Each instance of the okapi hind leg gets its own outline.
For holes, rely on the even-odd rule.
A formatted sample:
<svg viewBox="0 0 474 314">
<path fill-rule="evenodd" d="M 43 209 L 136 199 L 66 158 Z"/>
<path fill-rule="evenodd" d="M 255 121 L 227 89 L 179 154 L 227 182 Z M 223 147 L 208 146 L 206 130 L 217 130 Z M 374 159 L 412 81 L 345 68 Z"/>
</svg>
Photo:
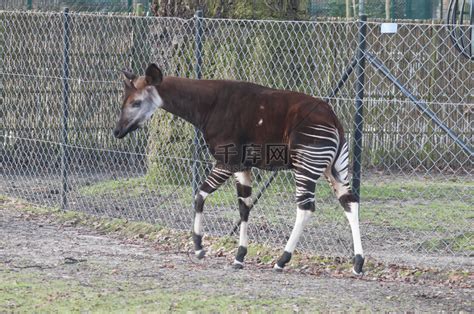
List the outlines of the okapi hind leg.
<svg viewBox="0 0 474 314">
<path fill-rule="evenodd" d="M 363 275 L 364 256 L 361 241 L 359 222 L 359 202 L 356 196 L 352 192 L 349 185 L 348 176 L 348 151 L 347 144 L 344 143 L 339 155 L 331 167 L 328 167 L 325 172 L 325 175 L 333 189 L 337 198 L 344 209 L 347 218 L 351 228 L 354 250 L 353 273 L 356 275 Z"/>
<path fill-rule="evenodd" d="M 240 218 L 240 228 L 239 245 L 238 249 L 233 265 L 234 269 L 242 269 L 244 266 L 244 259 L 247 253 L 248 241 L 248 221 L 250 209 L 252 205 L 251 190 L 251 176 L 250 171 L 244 171 L 235 173 L 236 183 L 238 198 Z"/>
<path fill-rule="evenodd" d="M 364 257 L 363 252 L 361 241 L 359 223 L 359 203 L 354 195 L 351 192 L 340 197 L 339 200 L 345 211 L 345 214 L 349 222 L 351 229 L 353 241 L 354 250 L 353 271 L 354 274 L 359 276 L 363 274 Z"/>
<path fill-rule="evenodd" d="M 305 132 L 298 132 L 300 144 L 295 144 L 291 151 L 292 157 L 292 163 L 295 168 L 294 172 L 295 176 L 297 212 L 295 224 L 283 254 L 274 266 L 274 270 L 281 271 L 290 260 L 305 226 L 309 220 L 311 215 L 315 210 L 315 194 L 316 182 L 324 172 L 333 159 L 336 152 L 337 140 L 337 131 L 333 129 L 317 125 L 319 126 L 310 126 L 303 129 Z M 298 141 L 298 137 L 293 140 Z"/>
<path fill-rule="evenodd" d="M 205 250 L 203 249 L 202 242 L 203 231 L 202 227 L 204 202 L 208 195 L 212 193 L 220 187 L 233 173 L 229 171 L 221 168 L 214 167 L 204 182 L 200 187 L 198 192 L 195 197 L 194 208 L 195 209 L 193 231 L 193 239 L 196 258 L 202 259 L 205 255 Z"/>
<path fill-rule="evenodd" d="M 293 252 L 297 244 L 305 226 L 311 217 L 312 211 L 307 209 L 301 209 L 298 205 L 296 218 L 294 227 L 286 245 L 283 253 L 274 266 L 275 271 L 282 271 L 286 264 L 291 260 Z"/>
</svg>

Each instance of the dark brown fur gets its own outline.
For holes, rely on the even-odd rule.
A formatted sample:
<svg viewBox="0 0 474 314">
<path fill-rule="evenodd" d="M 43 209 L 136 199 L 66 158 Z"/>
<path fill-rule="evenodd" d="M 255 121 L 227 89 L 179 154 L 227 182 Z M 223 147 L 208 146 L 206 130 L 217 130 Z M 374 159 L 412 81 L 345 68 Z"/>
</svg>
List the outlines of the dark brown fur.
<svg viewBox="0 0 474 314">
<path fill-rule="evenodd" d="M 196 80 L 173 77 L 166 77 L 157 89 L 164 102 L 163 109 L 183 118 L 201 130 L 212 154 L 219 163 L 243 169 L 248 167 L 241 163 L 244 145 L 250 144 L 263 146 L 267 144 L 284 144 L 291 150 L 293 142 L 297 140 L 298 135 L 296 131 L 307 125 L 323 125 L 336 127 L 342 136 L 343 130 L 331 107 L 325 101 L 300 93 L 296 92 L 273 89 L 250 83 L 237 81 L 215 80 Z M 268 164 L 264 158 L 251 165 L 260 168 L 291 168 L 291 162 L 285 164 L 274 162 Z M 231 144 L 235 145 L 237 152 L 226 162 L 222 147 Z M 260 126 L 259 120 L 263 120 Z"/>
</svg>

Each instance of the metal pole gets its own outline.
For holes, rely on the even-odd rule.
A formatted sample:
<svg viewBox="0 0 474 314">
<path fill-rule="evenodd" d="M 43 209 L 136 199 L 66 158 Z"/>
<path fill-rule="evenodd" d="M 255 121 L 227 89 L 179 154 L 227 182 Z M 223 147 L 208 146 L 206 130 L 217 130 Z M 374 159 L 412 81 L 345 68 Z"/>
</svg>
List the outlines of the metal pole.
<svg viewBox="0 0 474 314">
<path fill-rule="evenodd" d="M 202 41 L 203 31 L 202 26 L 203 10 L 197 10 L 195 14 L 195 18 L 196 22 L 195 27 L 195 76 L 196 79 L 201 79 L 202 75 L 201 66 L 202 68 Z M 194 149 L 193 153 L 192 176 L 192 182 L 193 200 L 198 192 L 200 178 L 199 177 L 198 162 L 200 154 L 199 139 L 199 130 L 196 128 L 194 128 L 194 138 L 193 143 Z"/>
<path fill-rule="evenodd" d="M 151 0 L 147 0 L 145 3 L 145 14 L 146 16 L 150 16 L 151 14 L 151 2 L 152 2 Z"/>
<path fill-rule="evenodd" d="M 471 44 L 468 52 L 470 56 L 471 60 L 474 60 L 474 0 L 471 0 L 470 3 L 470 8 L 469 12 L 470 18 L 470 24 Z"/>
<path fill-rule="evenodd" d="M 360 200 L 361 165 L 362 157 L 362 147 L 363 125 L 363 99 L 364 95 L 365 65 L 366 38 L 367 26 L 366 22 L 367 18 L 365 11 L 364 0 L 361 0 L 359 4 L 359 25 L 358 29 L 359 31 L 358 48 L 356 57 L 357 61 L 356 72 L 357 79 L 356 88 L 355 113 L 354 126 L 353 163 L 353 169 L 352 190 L 358 200 Z"/>
<path fill-rule="evenodd" d="M 391 17 L 391 11 L 392 5 L 391 0 L 386 0 L 385 3 L 385 16 L 386 20 L 389 20 Z"/>
<path fill-rule="evenodd" d="M 353 58 L 350 64 L 345 70 L 341 78 L 338 82 L 336 86 L 326 98 L 323 99 L 327 102 L 328 102 L 333 98 L 336 96 L 336 95 L 340 90 L 348 79 L 351 73 L 352 73 L 358 62 L 358 58 Z"/>
<path fill-rule="evenodd" d="M 32 0 L 27 0 L 27 10 L 32 10 L 33 7 Z"/>
<path fill-rule="evenodd" d="M 70 23 L 69 8 L 64 8 L 64 32 L 63 71 L 63 93 L 62 116 L 62 125 L 61 148 L 61 175 L 62 179 L 61 202 L 61 209 L 65 210 L 68 206 L 67 200 L 68 186 L 69 157 L 68 154 L 68 117 L 69 95 L 69 48 L 70 44 L 69 40 L 70 34 Z"/>
<path fill-rule="evenodd" d="M 128 0 L 127 7 L 128 12 L 131 13 L 133 12 L 133 0 Z"/>
</svg>

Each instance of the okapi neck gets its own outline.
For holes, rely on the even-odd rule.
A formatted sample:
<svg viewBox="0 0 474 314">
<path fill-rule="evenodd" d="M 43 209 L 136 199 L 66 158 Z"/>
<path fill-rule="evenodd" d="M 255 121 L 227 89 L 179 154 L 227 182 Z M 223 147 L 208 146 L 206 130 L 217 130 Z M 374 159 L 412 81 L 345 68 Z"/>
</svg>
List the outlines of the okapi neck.
<svg viewBox="0 0 474 314">
<path fill-rule="evenodd" d="M 204 81 L 175 77 L 166 77 L 158 87 L 158 92 L 163 100 L 163 104 L 162 108 L 167 111 L 182 118 L 202 130 L 215 99 L 215 88 Z"/>
</svg>

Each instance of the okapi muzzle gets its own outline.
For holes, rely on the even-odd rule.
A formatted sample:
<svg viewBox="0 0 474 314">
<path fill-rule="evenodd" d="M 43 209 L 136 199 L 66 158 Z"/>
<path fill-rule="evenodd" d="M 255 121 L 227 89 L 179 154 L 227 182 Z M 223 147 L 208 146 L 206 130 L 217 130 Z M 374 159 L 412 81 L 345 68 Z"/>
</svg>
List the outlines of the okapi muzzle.
<svg viewBox="0 0 474 314">
<path fill-rule="evenodd" d="M 145 75 L 139 77 L 132 73 L 124 70 L 122 71 L 126 78 L 124 82 L 124 96 L 121 111 L 117 122 L 113 132 L 114 136 L 119 139 L 124 137 L 129 133 L 143 126 L 147 120 L 151 118 L 156 109 L 162 106 L 163 101 L 158 93 L 157 88 L 162 80 L 162 74 L 156 65 L 150 65 L 147 69 Z"/>
</svg>

